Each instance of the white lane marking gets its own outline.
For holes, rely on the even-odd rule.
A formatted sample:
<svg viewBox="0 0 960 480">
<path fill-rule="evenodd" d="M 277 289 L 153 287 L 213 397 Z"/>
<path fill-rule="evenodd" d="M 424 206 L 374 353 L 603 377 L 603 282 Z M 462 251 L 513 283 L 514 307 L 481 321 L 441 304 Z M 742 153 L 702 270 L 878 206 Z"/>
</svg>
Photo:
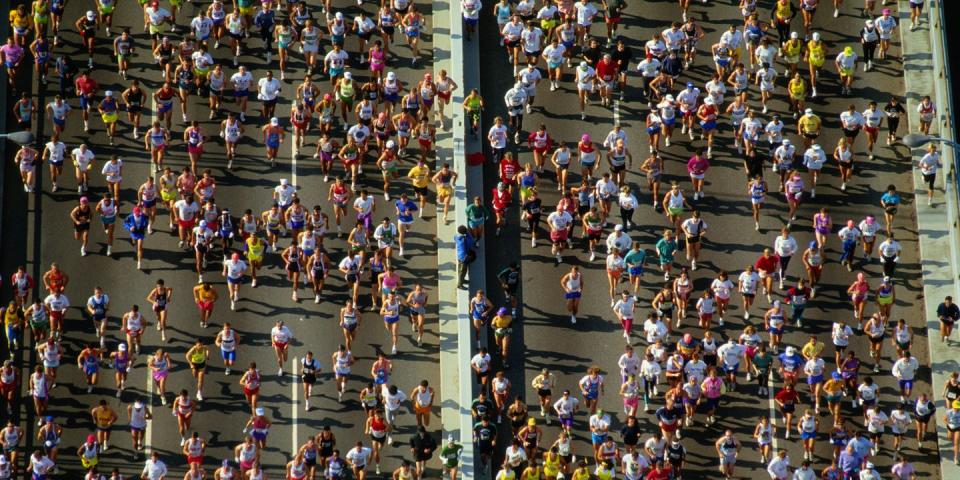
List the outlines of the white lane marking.
<svg viewBox="0 0 960 480">
<path fill-rule="evenodd" d="M 291 435 L 292 446 L 291 455 L 295 455 L 298 450 L 298 396 L 297 369 L 299 364 L 297 356 L 292 358 L 292 371 L 291 392 L 292 424 Z"/>
<path fill-rule="evenodd" d="M 774 398 L 773 388 L 769 387 L 770 381 L 768 374 L 768 380 L 765 386 L 768 394 L 768 413 L 771 426 L 772 425 L 776 425 L 777 415 L 776 404 Z M 778 438 L 775 433 L 772 437 L 772 448 L 771 455 L 776 455 L 776 453 L 779 449 L 778 444 Z M 786 425 L 783 426 L 786 430 Z"/>
<path fill-rule="evenodd" d="M 153 402 L 153 381 L 152 376 L 149 371 L 149 367 L 144 367 L 147 371 L 147 383 L 146 388 L 147 396 L 147 400 L 146 404 L 152 414 L 154 413 Z M 152 447 L 152 436 L 153 432 L 152 425 L 153 421 L 157 419 L 155 414 L 153 419 L 146 422 L 144 445 L 144 451 L 149 454 Z"/>
<path fill-rule="evenodd" d="M 292 136 L 293 141 L 291 143 L 291 182 L 294 187 L 297 187 L 297 159 L 299 151 L 298 146 L 299 137 L 296 133 L 296 129 L 294 129 L 294 133 Z"/>
<path fill-rule="evenodd" d="M 613 115 L 614 125 L 616 125 L 620 123 L 620 102 L 618 99 L 614 99 L 613 102 Z"/>
<path fill-rule="evenodd" d="M 158 116 L 157 103 L 155 98 L 151 98 L 152 110 L 151 108 L 152 115 L 152 119 L 150 128 L 152 128 L 154 123 L 158 120 Z"/>
</svg>

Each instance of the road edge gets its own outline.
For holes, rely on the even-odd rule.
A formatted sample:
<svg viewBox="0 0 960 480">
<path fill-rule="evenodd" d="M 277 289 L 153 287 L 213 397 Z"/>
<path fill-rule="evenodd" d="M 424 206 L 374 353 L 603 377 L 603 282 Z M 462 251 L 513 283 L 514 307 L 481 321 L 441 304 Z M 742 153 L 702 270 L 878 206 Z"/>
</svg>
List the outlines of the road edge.
<svg viewBox="0 0 960 480">
<path fill-rule="evenodd" d="M 470 198 L 483 193 L 482 167 L 469 167 L 466 161 L 466 152 L 479 151 L 478 141 L 467 138 L 464 111 L 461 105 L 466 92 L 479 87 L 479 56 L 477 42 L 464 42 L 460 3 L 455 1 L 439 0 L 433 3 L 434 65 L 436 70 L 444 69 L 461 86 L 453 94 L 448 110 L 451 118 L 448 130 L 438 137 L 435 169 L 447 161 L 459 175 L 452 204 L 454 222 L 446 223 L 437 215 L 437 246 L 441 392 L 441 419 L 444 442 L 451 435 L 463 445 L 460 473 L 464 480 L 473 480 L 475 471 L 475 453 L 472 437 L 472 419 L 470 409 L 474 395 L 474 385 L 470 368 L 472 332 L 468 314 L 470 291 L 485 284 L 484 254 L 482 249 L 478 249 L 477 258 L 469 268 L 470 290 L 457 289 L 456 266 L 456 249 L 453 241 L 458 225 L 466 225 L 465 209 Z"/>
<path fill-rule="evenodd" d="M 958 220 L 957 158 L 954 149 L 944 147 L 942 154 L 945 175 L 941 175 L 944 189 L 943 202 L 935 194 L 933 207 L 925 205 L 926 187 L 918 169 L 913 169 L 914 191 L 914 204 L 916 211 L 927 330 L 926 334 L 930 358 L 932 393 L 939 415 L 935 422 L 941 478 L 960 478 L 960 468 L 952 462 L 952 444 L 946 436 L 947 432 L 942 417 L 947 407 L 940 393 L 951 372 L 957 370 L 957 361 L 951 358 L 956 352 L 939 340 L 939 323 L 936 311 L 941 300 L 947 295 L 958 296 L 958 287 L 960 252 L 960 234 Z M 943 28 L 945 19 L 942 6 L 938 0 L 928 2 L 927 21 L 914 31 L 909 30 L 909 5 L 907 0 L 898 2 L 909 132 L 919 132 L 917 105 L 924 95 L 930 95 L 939 109 L 935 127 L 931 129 L 941 137 L 954 140 L 955 136 L 949 77 L 949 58 L 946 48 L 946 33 Z M 921 149 L 911 151 L 911 161 L 923 154 Z"/>
</svg>

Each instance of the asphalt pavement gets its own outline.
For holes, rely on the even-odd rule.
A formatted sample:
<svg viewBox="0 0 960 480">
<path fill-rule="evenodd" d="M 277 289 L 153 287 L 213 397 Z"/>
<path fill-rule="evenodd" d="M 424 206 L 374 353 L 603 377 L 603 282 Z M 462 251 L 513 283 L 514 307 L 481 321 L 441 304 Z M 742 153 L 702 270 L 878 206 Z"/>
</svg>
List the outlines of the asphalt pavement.
<svg viewBox="0 0 960 480">
<path fill-rule="evenodd" d="M 508 375 L 515 393 L 523 394 L 532 414 L 536 409 L 536 392 L 529 383 L 546 366 L 558 376 L 559 388 L 577 392 L 577 382 L 590 365 L 600 365 L 606 378 L 606 392 L 599 405 L 615 419 L 611 431 L 618 431 L 625 419 L 619 395 L 617 360 L 624 347 L 622 331 L 609 305 L 601 245 L 595 262 L 587 262 L 586 245 L 577 238 L 558 266 L 550 252 L 546 230 L 541 230 L 537 247 L 531 247 L 529 235 L 518 226 L 517 198 L 507 217 L 509 226 L 497 237 L 489 227 L 486 240 L 487 258 L 488 283 L 495 305 L 504 302 L 494 275 L 511 261 L 522 261 L 522 320 L 514 325 L 513 347 Z M 634 160 L 626 179 L 641 204 L 635 215 L 636 227 L 626 232 L 650 252 L 669 222 L 655 209 L 639 166 L 649 153 L 644 125 L 646 111 L 635 63 L 642 59 L 644 42 L 681 16 L 675 1 L 629 1 L 619 33 L 635 54 L 624 100 L 604 109 L 594 97 L 587 108 L 587 121 L 580 120 L 569 68 L 558 91 L 550 92 L 546 80 L 539 85 L 532 115 L 525 115 L 521 140 L 542 121 L 555 141 L 563 140 L 573 149 L 583 133 L 600 143 L 618 120 L 623 127 Z M 709 226 L 691 297 L 697 299 L 722 268 L 734 278 L 769 246 L 787 220 L 787 206 L 781 194 L 768 193 L 759 232 L 754 231 L 742 163 L 734 147 L 729 118 L 722 116 L 703 198 L 692 203 Z M 847 44 L 855 46 L 863 24 L 858 3 L 846 2 L 835 20 L 828 5 L 821 3 L 814 25 L 828 45 L 828 60 L 816 99 L 808 99 L 808 106 L 824 119 L 825 129 L 820 142 L 829 153 L 839 138 L 839 113 L 852 102 L 860 112 L 871 99 L 883 106 L 891 95 L 904 95 L 899 47 L 894 43 L 889 59 L 877 62 L 873 72 L 857 72 L 852 97 L 841 97 L 832 57 Z M 867 160 L 863 135 L 856 141 L 856 176 L 845 193 L 840 190 L 835 162 L 829 161 L 814 200 L 805 200 L 792 231 L 802 249 L 812 238 L 811 217 L 820 206 L 829 207 L 836 231 L 848 217 L 860 221 L 867 212 L 882 218 L 879 197 L 891 183 L 901 192 L 912 192 L 910 155 L 907 147 L 878 145 L 875 160 Z M 751 435 L 759 417 L 770 414 L 773 400 L 758 395 L 755 382 L 745 383 L 741 369 L 739 389 L 724 400 L 715 424 L 705 428 L 700 414 L 694 427 L 684 429 L 683 442 L 689 454 L 684 478 L 719 478 L 715 441 L 727 427 L 733 429 L 745 447 L 737 464 L 737 478 L 768 478 Z M 896 276 L 897 299 L 891 316 L 906 319 L 916 335 L 912 353 L 921 363 L 916 392 L 931 393 L 913 203 L 913 195 L 906 193 L 895 231 L 903 249 Z M 824 355 L 829 370 L 833 369 L 830 323 L 838 317 L 853 318 L 846 290 L 855 277 L 838 264 L 839 242 L 834 235 L 828 243 L 823 283 L 806 311 L 803 328 L 788 327 L 783 343 L 799 347 L 813 334 L 828 345 Z M 708 51 L 730 24 L 743 25 L 736 1 L 692 2 L 691 13 L 707 35 L 700 43 L 695 64 L 681 76 L 674 94 L 689 80 L 702 89 L 714 70 Z M 507 116 L 502 94 L 514 84 L 505 51 L 491 47 L 481 51 L 481 84 L 487 107 L 484 124 L 490 126 L 494 115 Z M 664 190 L 675 179 L 691 199 L 686 161 L 704 141 L 691 141 L 676 131 L 673 146 L 661 149 L 665 161 Z M 581 266 L 586 286 L 577 323 L 571 326 L 558 283 L 572 264 Z M 636 326 L 650 313 L 652 296 L 663 286 L 662 274 L 649 257 L 634 326 L 633 345 L 641 351 L 646 345 Z M 890 374 L 892 348 L 886 344 L 880 374 L 873 376 L 880 386 L 882 407 L 888 411 L 897 400 L 896 382 Z M 902 452 L 924 478 L 939 478 L 937 462 L 930 450 L 918 451 L 914 441 L 907 441 Z M 794 143 L 800 142 L 785 102 L 784 64 L 778 61 L 777 101 L 771 103 L 771 114 L 779 112 Z M 721 341 L 740 334 L 745 325 L 736 295 L 725 326 L 712 328 Z M 823 412 L 815 464 L 818 472 L 829 464 L 832 451 L 827 440 L 830 418 Z M 559 199 L 553 168 L 548 165 L 538 188 L 547 212 Z M 586 413 L 576 416 L 574 454 L 591 457 Z M 787 449 L 795 468 L 803 458 L 797 437 L 784 441 L 781 420 L 774 417 L 780 435 L 774 446 Z M 496 24 L 488 4 L 482 16 L 480 41 L 485 45 L 497 44 Z M 883 274 L 876 259 L 868 264 L 858 252 L 854 272 L 864 271 L 874 288 Z M 893 458 L 888 439 L 874 463 L 886 476 Z M 749 324 L 760 322 L 768 303 L 759 296 Z M 851 344 L 859 357 L 867 358 L 867 341 L 861 334 Z M 486 171 L 487 198 L 497 179 L 496 165 L 488 164 Z M 546 448 L 557 438 L 556 422 L 544 427 Z M 657 427 L 652 414 L 640 414 L 641 426 L 648 432 Z M 521 164 L 533 161 L 525 141 L 516 150 Z M 796 258 L 788 271 L 791 286 L 803 270 Z M 684 322 L 682 330 L 699 336 L 692 313 Z M 580 184 L 579 167 L 572 161 L 569 185 Z M 750 88 L 749 104 L 759 110 L 759 93 L 756 86 Z M 860 428 L 862 421 L 845 402 L 843 412 Z M 602 19 L 597 20 L 592 33 L 603 41 Z M 770 18 L 768 1 L 760 5 L 761 19 Z M 776 177 L 766 168 L 765 179 L 775 191 Z M 662 406 L 662 394 L 651 406 Z M 803 27 L 798 14 L 794 29 Z"/>
<path fill-rule="evenodd" d="M 125 408 L 139 398 L 150 403 L 154 416 L 147 434 L 148 451 L 159 451 L 176 478 L 186 471 L 175 419 L 148 382 L 147 354 L 162 346 L 174 359 L 167 392 L 196 388 L 183 355 L 198 337 L 211 347 L 207 383 L 192 426 L 209 444 L 204 466 L 210 476 L 222 459 L 231 459 L 249 413 L 238 383 L 241 371 L 226 375 L 213 340 L 223 322 L 229 321 L 243 338 L 237 366 L 256 360 L 264 377 L 260 400 L 273 424 L 263 459 L 266 471 L 276 479 L 299 445 L 326 425 L 332 427 L 343 455 L 361 438 L 370 446 L 363 430 L 365 417 L 359 403 L 359 391 L 371 379 L 370 368 L 379 351 L 390 351 L 390 339 L 377 312 L 368 312 L 370 284 L 365 280 L 360 301 L 365 310 L 353 351 L 356 360 L 343 401 L 338 404 L 329 357 L 343 341 L 338 314 L 347 294 L 341 273 L 332 272 L 321 304 L 314 304 L 311 292 L 301 288 L 301 302 L 293 303 L 279 254 L 268 253 L 257 289 L 245 283 L 235 312 L 230 310 L 219 258 L 212 257 L 206 274 L 221 296 L 208 328 L 201 329 L 191 291 L 196 281 L 192 251 L 177 248 L 177 237 L 167 228 L 166 212 L 158 216 L 157 231 L 146 239 L 144 269 L 138 272 L 128 234 L 118 227 L 112 258 L 105 255 L 105 235 L 94 217 L 88 256 L 81 258 L 68 215 L 79 197 L 69 164 L 57 193 L 51 193 L 48 172 L 42 172 L 42 187 L 36 195 L 15 192 L 7 207 L 4 263 L 5 271 L 22 262 L 37 279 L 54 261 L 72 277 L 66 293 L 72 304 L 66 323 L 65 356 L 49 411 L 64 428 L 60 466 L 71 477 L 80 477 L 82 470 L 74 452 L 93 427 L 88 411 L 103 398 L 120 414 L 109 450 L 103 454 L 102 465 L 108 470 L 115 466 L 126 476 L 138 475 L 144 464 L 131 451 Z M 321 205 L 332 221 L 326 244 L 332 261 L 338 263 L 345 253 L 346 240 L 337 238 L 320 165 L 308 154 L 292 159 L 292 131 L 286 118 L 304 71 L 302 57 L 294 51 L 277 109 L 287 134 L 276 169 L 267 164 L 259 129 L 266 121 L 251 113 L 245 125 L 247 132 L 237 151 L 236 170 L 227 171 L 222 140 L 217 135 L 222 116 L 208 122 L 206 101 L 193 96 L 187 114 L 200 122 L 208 138 L 200 169 L 210 168 L 217 180 L 217 204 L 237 214 L 248 208 L 260 212 L 270 207 L 272 190 L 283 177 L 295 183 L 304 206 Z M 405 258 L 396 262 L 406 293 L 414 283 L 422 283 L 430 296 L 426 332 L 420 347 L 404 315 L 392 382 L 408 393 L 424 378 L 439 392 L 436 284 L 435 210 L 429 204 L 423 218 L 417 221 L 408 239 Z M 104 367 L 98 387 L 88 395 L 80 372 L 72 366 L 83 344 L 96 341 L 90 320 L 81 310 L 95 285 L 100 285 L 112 300 L 107 346 L 113 350 L 120 339 L 120 316 L 134 304 L 140 304 L 148 321 L 142 354 L 137 360 L 123 395 L 116 399 L 112 371 Z M 62 138 L 70 149 L 85 141 L 97 155 L 89 194 L 92 206 L 107 191 L 99 170 L 112 153 L 124 160 L 121 218 L 130 212 L 137 187 L 151 174 L 150 159 L 121 112 L 117 145 L 109 147 L 102 122 L 94 116 L 90 135 L 83 132 L 76 99 L 70 98 L 75 109 Z M 160 86 L 161 77 L 149 53 L 150 39 L 141 29 L 139 5 L 133 2 L 118 5 L 114 18 L 114 34 L 127 25 L 135 35 L 137 51 L 128 74 L 139 81 L 149 95 Z M 398 34 L 389 66 L 409 86 L 431 70 L 431 4 L 417 4 L 427 21 L 422 40 L 420 62 L 411 68 L 410 52 Z M 160 277 L 174 290 L 169 314 L 168 342 L 161 342 L 145 297 Z M 95 79 L 100 83 L 99 99 L 106 88 L 119 92 L 129 84 L 118 77 L 103 29 L 97 35 Z M 383 473 L 388 474 L 410 455 L 406 443 L 415 430 L 414 414 L 405 407 L 399 419 L 395 446 L 384 448 Z M 309 412 L 305 412 L 296 362 L 311 349 L 324 367 Z M 87 4 L 68 3 L 61 35 L 66 44 L 53 52 L 71 57 L 82 70 L 87 56 L 80 55 L 79 36 L 71 24 L 87 10 Z M 279 377 L 268 333 L 277 319 L 283 319 L 295 335 L 283 376 Z M 377 200 L 375 218 L 396 216 L 392 203 L 383 202 L 380 177 L 368 155 L 368 167 L 361 183 Z M 277 72 L 277 60 L 268 65 L 255 31 L 241 60 L 258 80 L 269 67 Z M 179 170 L 188 163 L 179 112 L 175 110 L 168 164 Z M 179 15 L 180 34 L 169 34 L 178 43 L 188 20 L 209 4 L 184 2 Z M 17 415 L 26 422 L 27 448 L 34 446 L 35 420 L 32 407 L 24 401 Z M 332 6 L 350 19 L 362 8 L 373 16 L 377 5 L 337 1 Z M 346 46 L 356 78 L 365 79 L 369 71 L 358 64 L 356 36 L 348 36 Z M 229 77 L 235 71 L 226 45 L 212 53 Z M 41 105 L 52 100 L 57 80 L 52 74 L 50 85 L 33 88 Z M 42 145 L 52 132 L 49 119 L 36 130 Z M 439 431 L 439 401 L 430 422 L 430 432 Z M 330 90 L 328 77 L 313 76 L 323 92 Z M 318 135 L 314 129 L 306 140 L 311 154 Z M 310 5 L 315 18 L 323 18 L 319 5 Z M 400 166 L 403 172 L 414 164 L 408 159 Z M 35 355 L 24 356 L 24 371 Z M 152 119 L 149 111 L 144 113 L 144 126 Z M 260 105 L 251 98 L 250 112 Z M 412 195 L 406 180 L 398 181 Z M 329 37 L 321 43 L 329 51 Z"/>
</svg>

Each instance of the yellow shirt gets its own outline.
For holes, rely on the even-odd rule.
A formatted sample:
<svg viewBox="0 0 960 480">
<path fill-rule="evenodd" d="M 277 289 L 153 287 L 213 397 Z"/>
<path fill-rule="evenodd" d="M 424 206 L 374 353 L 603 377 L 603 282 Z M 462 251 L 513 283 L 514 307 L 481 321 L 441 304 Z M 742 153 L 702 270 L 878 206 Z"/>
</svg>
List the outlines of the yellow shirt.
<svg viewBox="0 0 960 480">
<path fill-rule="evenodd" d="M 804 357 L 808 358 L 815 357 L 819 357 L 821 352 L 825 348 L 823 342 L 817 342 L 813 343 L 809 343 L 809 342 L 802 347 L 802 353 Z"/>
<path fill-rule="evenodd" d="M 4 322 L 5 326 L 10 327 L 19 324 L 19 316 L 15 307 L 13 308 L 7 308 L 4 315 Z"/>
<path fill-rule="evenodd" d="M 252 236 L 246 240 L 247 250 L 247 258 L 254 261 L 258 261 L 262 260 L 265 247 L 265 243 L 261 241 L 257 238 Z"/>
<path fill-rule="evenodd" d="M 96 425 L 102 427 L 109 426 L 111 421 L 113 418 L 113 412 L 106 408 L 98 408 L 94 415 Z"/>
<path fill-rule="evenodd" d="M 491 322 L 494 328 L 500 329 L 501 328 L 508 328 L 512 324 L 512 320 L 511 316 L 507 315 L 495 315 Z"/>
<path fill-rule="evenodd" d="M 832 378 L 823 384 L 822 388 L 826 394 L 836 394 L 840 393 L 843 389 L 844 385 L 843 381 L 834 380 Z"/>
<path fill-rule="evenodd" d="M 820 65 L 824 62 L 826 53 L 824 44 L 822 41 L 818 42 L 811 40 L 807 43 L 807 47 L 809 54 L 809 58 L 811 62 Z"/>
<path fill-rule="evenodd" d="M 583 468 L 579 468 L 574 471 L 573 476 L 572 475 L 573 480 L 591 480 L 591 475 L 588 469 Z"/>
<path fill-rule="evenodd" d="M 792 14 L 792 3 L 788 1 L 789 2 L 783 3 L 777 3 L 775 9 L 775 15 L 778 20 L 785 20 L 790 18 Z"/>
<path fill-rule="evenodd" d="M 795 98 L 801 98 L 805 96 L 806 92 L 806 84 L 804 79 L 791 79 L 788 85 L 788 89 L 791 96 Z"/>
<path fill-rule="evenodd" d="M 411 179 L 414 186 L 418 188 L 426 188 L 430 182 L 430 171 L 429 167 L 425 165 L 421 167 L 418 165 L 411 168 L 406 176 Z"/>
<path fill-rule="evenodd" d="M 788 40 L 784 45 L 784 55 L 787 57 L 798 57 L 802 48 L 802 44 L 800 40 Z"/>
<path fill-rule="evenodd" d="M 200 364 L 206 362 L 208 355 L 208 351 L 203 348 L 198 348 L 192 352 L 189 356 L 189 362 L 196 364 Z"/>
<path fill-rule="evenodd" d="M 818 116 L 814 115 L 803 115 L 799 120 L 798 124 L 800 128 L 801 132 L 806 133 L 812 134 L 818 132 L 820 128 L 821 122 Z"/>
<path fill-rule="evenodd" d="M 560 459 L 558 454 L 548 452 L 544 455 L 543 468 L 543 473 L 547 476 L 552 477 L 556 477 L 559 472 L 560 468 Z"/>
<path fill-rule="evenodd" d="M 214 299 L 215 293 L 214 289 L 206 290 L 201 286 L 197 286 L 194 291 L 198 298 L 202 301 L 211 301 Z"/>
<path fill-rule="evenodd" d="M 26 28 L 30 26 L 30 20 L 28 15 L 20 15 L 19 11 L 15 9 L 10 11 L 9 16 L 9 21 L 13 26 L 21 28 Z"/>
</svg>

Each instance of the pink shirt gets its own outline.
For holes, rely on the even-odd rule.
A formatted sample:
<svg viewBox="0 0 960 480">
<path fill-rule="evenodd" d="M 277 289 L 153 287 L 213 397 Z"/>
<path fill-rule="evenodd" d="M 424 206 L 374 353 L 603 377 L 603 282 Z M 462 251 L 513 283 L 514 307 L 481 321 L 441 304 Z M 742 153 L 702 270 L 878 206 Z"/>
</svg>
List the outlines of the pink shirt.
<svg viewBox="0 0 960 480">
<path fill-rule="evenodd" d="M 703 175 L 707 171 L 710 166 L 708 159 L 704 157 L 700 157 L 695 155 L 688 161 L 687 167 L 688 173 L 698 175 Z"/>
<path fill-rule="evenodd" d="M 14 63 L 18 62 L 23 55 L 23 48 L 16 44 L 4 44 L 0 49 L 0 53 L 2 53 L 4 57 L 5 62 Z"/>
</svg>

